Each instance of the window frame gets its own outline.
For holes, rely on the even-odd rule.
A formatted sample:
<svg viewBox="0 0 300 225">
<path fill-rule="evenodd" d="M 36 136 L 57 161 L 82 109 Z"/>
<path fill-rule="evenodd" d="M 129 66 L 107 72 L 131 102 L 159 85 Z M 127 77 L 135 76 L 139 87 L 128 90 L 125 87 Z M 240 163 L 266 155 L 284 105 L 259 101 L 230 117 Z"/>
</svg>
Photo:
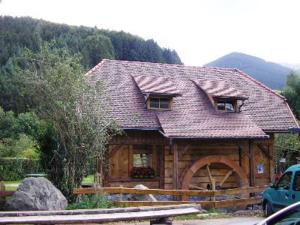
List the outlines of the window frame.
<svg viewBox="0 0 300 225">
<path fill-rule="evenodd" d="M 172 110 L 172 106 L 173 100 L 171 97 L 165 96 L 150 96 L 147 101 L 147 109 L 153 110 L 164 111 Z M 158 107 L 152 107 L 151 104 L 151 100 L 153 100 L 154 99 L 158 99 Z M 163 108 L 161 107 L 162 103 L 161 104 L 162 99 L 168 101 L 168 108 Z"/>
<path fill-rule="evenodd" d="M 131 157 L 130 162 L 129 168 L 130 168 L 129 172 L 129 176 L 133 179 L 139 179 L 146 180 L 157 179 L 158 174 L 160 174 L 159 170 L 160 171 L 155 162 L 156 161 L 158 160 L 155 148 L 151 145 L 147 144 L 134 144 L 136 145 L 132 145 L 132 147 L 130 157 Z M 146 164 L 143 164 L 141 160 L 141 166 L 139 166 L 135 165 L 135 159 L 134 155 L 140 155 L 145 154 L 147 158 L 148 157 L 146 160 Z M 145 176 L 143 176 L 143 173 L 145 173 Z M 138 177 L 135 176 L 137 175 Z"/>
<path fill-rule="evenodd" d="M 214 101 L 215 104 L 214 104 L 217 111 L 227 113 L 236 113 L 238 112 L 237 101 L 236 99 L 217 98 L 215 98 Z M 228 110 L 226 106 L 226 104 L 228 104 L 232 105 L 233 109 L 233 111 Z M 224 104 L 224 111 L 223 109 L 219 109 L 219 104 Z"/>
</svg>

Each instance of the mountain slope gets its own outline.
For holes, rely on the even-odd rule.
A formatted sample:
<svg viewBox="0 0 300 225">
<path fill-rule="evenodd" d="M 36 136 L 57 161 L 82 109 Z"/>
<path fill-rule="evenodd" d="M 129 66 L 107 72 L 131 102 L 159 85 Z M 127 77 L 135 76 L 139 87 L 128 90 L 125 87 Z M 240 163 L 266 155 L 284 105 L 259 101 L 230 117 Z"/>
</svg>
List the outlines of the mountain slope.
<svg viewBox="0 0 300 225">
<path fill-rule="evenodd" d="M 243 71 L 257 80 L 261 82 L 267 86 L 273 89 L 282 89 L 285 85 L 287 77 L 291 69 L 283 66 L 279 64 L 268 62 L 260 58 L 244 54 L 243 53 L 233 52 L 205 65 L 211 67 L 213 67 L 237 68 Z"/>
<path fill-rule="evenodd" d="M 82 54 L 82 65 L 88 69 L 94 66 L 104 58 L 113 59 L 127 60 L 144 61 L 166 63 L 182 64 L 180 59 L 176 51 L 160 47 L 153 39 L 145 40 L 137 36 L 128 33 L 111 31 L 88 27 L 78 26 L 71 26 L 64 24 L 53 23 L 28 17 L 22 17 L 18 18 L 7 16 L 0 16 L 0 66 L 5 65 L 8 59 L 18 53 L 22 48 L 26 47 L 33 51 L 38 51 L 43 42 L 54 42 L 56 48 L 66 47 L 72 54 Z"/>
</svg>

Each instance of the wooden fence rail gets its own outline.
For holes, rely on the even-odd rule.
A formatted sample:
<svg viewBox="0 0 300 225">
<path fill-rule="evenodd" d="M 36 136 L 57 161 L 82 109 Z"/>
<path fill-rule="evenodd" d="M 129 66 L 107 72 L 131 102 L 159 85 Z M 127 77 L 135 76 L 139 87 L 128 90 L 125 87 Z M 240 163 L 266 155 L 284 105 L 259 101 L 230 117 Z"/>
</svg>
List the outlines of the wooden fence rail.
<svg viewBox="0 0 300 225">
<path fill-rule="evenodd" d="M 102 188 L 80 188 L 74 189 L 73 193 L 78 195 L 87 194 L 107 193 L 110 194 L 147 194 L 160 195 L 183 196 L 181 197 L 187 196 L 210 197 L 213 199 L 217 196 L 231 196 L 240 195 L 239 198 L 228 199 L 224 200 L 198 201 L 193 201 L 192 203 L 201 205 L 201 207 L 206 208 L 223 208 L 244 205 L 252 205 L 261 203 L 261 196 L 249 197 L 251 193 L 259 193 L 263 191 L 266 187 L 250 187 L 231 189 L 211 191 L 209 190 L 175 190 L 153 189 L 147 189 L 143 190 L 134 188 L 118 187 L 104 187 Z M 192 202 L 186 201 L 118 201 L 114 203 L 120 207 L 127 207 L 150 206 L 159 206 L 175 204 L 176 205 L 191 203 Z"/>
<path fill-rule="evenodd" d="M 118 201 L 113 203 L 118 207 L 132 207 L 151 206 L 155 206 L 174 205 L 189 204 L 191 203 L 199 205 L 203 208 L 207 209 L 212 208 L 224 208 L 236 206 L 247 205 L 251 205 L 260 204 L 261 202 L 261 198 L 259 197 L 250 197 L 252 198 L 231 199 L 215 201 L 192 201 L 194 202 L 186 201 L 159 201 L 155 202 L 147 201 Z"/>
<path fill-rule="evenodd" d="M 148 194 L 161 195 L 184 196 L 191 196 L 212 197 L 228 195 L 233 195 L 246 194 L 262 192 L 266 187 L 250 187 L 240 188 L 221 190 L 212 191 L 210 190 L 177 190 L 155 189 L 145 189 L 145 190 L 133 188 L 119 187 L 105 187 L 101 188 L 78 188 L 74 189 L 73 193 L 78 195 L 79 194 L 95 194 L 99 193 L 120 194 Z"/>
</svg>

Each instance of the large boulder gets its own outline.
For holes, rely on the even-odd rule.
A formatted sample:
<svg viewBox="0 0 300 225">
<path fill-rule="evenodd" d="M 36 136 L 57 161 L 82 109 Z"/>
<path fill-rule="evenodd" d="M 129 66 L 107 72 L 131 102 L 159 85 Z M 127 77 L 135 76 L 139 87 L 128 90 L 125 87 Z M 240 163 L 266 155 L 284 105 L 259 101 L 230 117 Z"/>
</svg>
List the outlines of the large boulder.
<svg viewBox="0 0 300 225">
<path fill-rule="evenodd" d="M 10 210 L 64 210 L 67 206 L 67 200 L 64 196 L 50 181 L 43 177 L 37 178 L 29 177 L 31 178 L 25 178 L 19 186 L 16 191 L 12 197 L 7 203 L 7 208 Z"/>
</svg>

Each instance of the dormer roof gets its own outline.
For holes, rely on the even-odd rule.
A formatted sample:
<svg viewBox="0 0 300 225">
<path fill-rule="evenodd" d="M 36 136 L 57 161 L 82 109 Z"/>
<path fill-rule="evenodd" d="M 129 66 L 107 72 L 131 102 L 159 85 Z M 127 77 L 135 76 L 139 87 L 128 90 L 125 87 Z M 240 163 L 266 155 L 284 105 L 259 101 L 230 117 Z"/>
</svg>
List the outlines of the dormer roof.
<svg viewBox="0 0 300 225">
<path fill-rule="evenodd" d="M 224 80 L 204 79 L 197 79 L 192 81 L 200 88 L 209 96 L 213 98 L 231 98 L 239 100 L 245 100 L 249 98 L 241 91 L 236 89 L 231 85 Z"/>
<path fill-rule="evenodd" d="M 180 94 L 179 90 L 171 79 L 167 77 L 149 76 L 142 75 L 138 75 L 136 76 L 132 76 L 138 87 L 143 94 L 148 95 L 158 95 L 175 96 L 179 96 Z"/>
</svg>

